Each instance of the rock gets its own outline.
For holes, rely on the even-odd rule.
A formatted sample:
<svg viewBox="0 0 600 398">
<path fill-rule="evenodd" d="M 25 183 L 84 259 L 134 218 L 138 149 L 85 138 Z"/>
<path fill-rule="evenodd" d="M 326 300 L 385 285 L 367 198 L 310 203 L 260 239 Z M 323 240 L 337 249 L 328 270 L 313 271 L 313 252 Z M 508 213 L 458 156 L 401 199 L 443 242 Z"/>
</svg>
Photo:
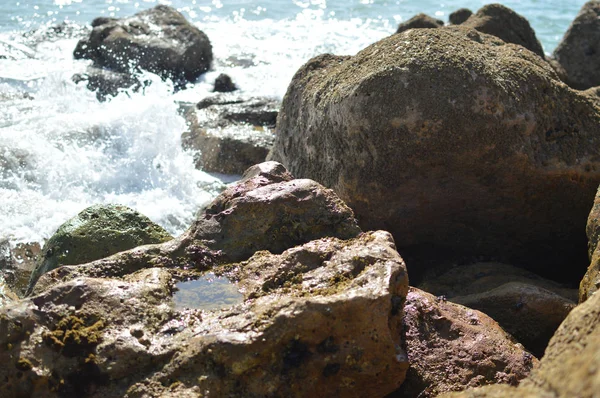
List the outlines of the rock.
<svg viewBox="0 0 600 398">
<path fill-rule="evenodd" d="M 254 98 L 246 99 L 228 96 L 202 100 L 195 109 L 190 109 L 184 114 L 190 129 L 182 135 L 182 144 L 184 148 L 199 151 L 194 157 L 197 168 L 205 171 L 229 174 L 242 174 L 248 167 L 265 161 L 274 139 L 273 130 L 275 126 L 278 110 L 280 103 L 275 100 L 264 98 Z"/>
<path fill-rule="evenodd" d="M 220 74 L 216 79 L 214 85 L 214 92 L 232 92 L 238 89 L 237 88 L 237 87 L 233 82 L 230 76 L 226 74 Z"/>
<path fill-rule="evenodd" d="M 538 275 L 521 268 L 506 264 L 494 262 L 480 262 L 473 264 L 456 266 L 437 276 L 431 276 L 417 286 L 420 289 L 437 296 L 444 296 L 449 299 L 459 296 L 466 296 L 483 293 L 490 291 L 511 282 L 518 282 L 523 284 L 532 285 L 548 290 L 569 300 L 575 302 L 578 296 L 577 290 L 543 278 Z"/>
<path fill-rule="evenodd" d="M 581 92 L 583 93 L 589 96 L 589 97 L 596 105 L 596 106 L 600 107 L 600 86 L 596 87 L 593 87 Z"/>
<path fill-rule="evenodd" d="M 41 248 L 38 242 L 23 243 L 19 243 L 12 249 L 8 240 L 0 241 L 0 273 L 4 279 L 8 287 L 18 296 L 24 295 L 27 289 L 30 277 L 35 267 L 41 252 Z"/>
<path fill-rule="evenodd" d="M 433 397 L 445 392 L 462 390 L 471 387 L 495 383 L 517 385 L 521 379 L 525 378 L 538 361 L 518 344 L 493 320 L 481 312 L 464 307 L 433 296 L 416 288 L 410 288 L 404 309 L 405 341 L 410 365 L 405 381 L 399 390 L 387 397 Z"/>
<path fill-rule="evenodd" d="M 35 286 L 34 294 L 38 294 L 52 286 L 79 277 L 122 277 L 148 267 L 175 267 L 205 271 L 219 264 L 248 260 L 256 251 L 268 250 L 273 253 L 280 253 L 294 246 L 325 237 L 336 237 L 342 239 L 354 238 L 361 233 L 351 210 L 333 192 L 310 180 L 294 180 L 292 176 L 282 165 L 275 162 L 265 162 L 248 169 L 240 181 L 223 192 L 201 213 L 193 224 L 184 234 L 166 243 L 140 247 L 83 265 L 62 267 L 43 275 Z"/>
<path fill-rule="evenodd" d="M 400 33 L 407 30 L 411 29 L 420 28 L 438 28 L 444 26 L 444 22 L 441 20 L 433 18 L 425 14 L 420 13 L 407 21 L 399 24 L 396 33 Z"/>
<path fill-rule="evenodd" d="M 24 33 L 23 37 L 26 41 L 28 45 L 34 48 L 38 45 L 45 42 L 55 42 L 59 40 L 78 38 L 78 39 L 90 34 L 91 29 L 87 26 L 66 20 L 57 24 L 48 26 L 48 25 L 41 26 L 33 30 Z"/>
<path fill-rule="evenodd" d="M 600 238 L 600 188 L 597 193 L 590 213 L 587 221 L 586 232 L 588 239 L 588 252 L 590 263 L 586 273 L 580 284 L 579 291 L 579 302 L 581 303 L 588 299 L 589 296 L 600 289 L 600 251 L 598 245 Z"/>
<path fill-rule="evenodd" d="M 414 247 L 426 246 L 428 254 L 444 256 L 448 249 L 457 261 L 478 256 L 521 265 L 545 277 L 554 277 L 566 283 L 578 282 L 585 266 L 585 237 L 582 230 L 600 180 L 598 152 L 594 149 L 600 144 L 600 113 L 588 97 L 564 85 L 545 61 L 521 47 L 475 31 L 456 26 L 439 29 L 412 30 L 383 39 L 351 57 L 324 55 L 312 59 L 296 73 L 284 98 L 277 122 L 277 133 L 270 159 L 282 162 L 296 176 L 313 179 L 334 190 L 354 211 L 362 228 L 368 230 L 381 228 L 391 231 L 404 257 Z M 408 264 L 412 279 L 425 269 L 417 258 Z"/>
<path fill-rule="evenodd" d="M 536 356 L 541 357 L 550 339 L 556 330 L 572 309 L 576 306 L 575 302 L 548 290 L 535 285 L 518 282 L 510 282 L 486 292 L 450 298 L 451 301 L 483 312 L 493 318 L 506 331 Z"/>
<path fill-rule="evenodd" d="M 388 232 L 369 232 L 349 241 L 332 238 L 320 239 L 289 250 L 279 255 L 260 251 L 246 262 L 214 268 L 214 272 L 234 283 L 244 296 L 243 302 L 218 310 L 174 309 L 172 293 L 178 270 L 148 268 L 119 279 L 80 278 L 56 285 L 39 295 L 0 309 L 0 360 L 1 396 L 55 396 L 126 396 L 183 397 L 264 396 L 315 397 L 336 396 L 353 397 L 384 396 L 402 384 L 407 367 L 406 354 L 400 346 L 403 306 L 408 287 L 406 270 Z"/>
<path fill-rule="evenodd" d="M 463 26 L 475 29 L 481 32 L 496 36 L 508 43 L 512 43 L 520 45 L 539 55 L 542 59 L 545 57 L 543 49 L 541 45 L 529 23 L 526 19 L 509 8 L 499 4 L 488 4 L 480 9 L 466 21 L 462 23 Z"/>
<path fill-rule="evenodd" d="M 12 291 L 4 279 L 4 278 L 0 273 L 0 308 L 6 306 L 19 299 L 17 295 Z"/>
<path fill-rule="evenodd" d="M 466 21 L 469 17 L 473 14 L 471 10 L 466 8 L 461 8 L 449 14 L 449 20 L 450 24 L 457 25 L 459 25 Z"/>
<path fill-rule="evenodd" d="M 515 397 L 524 398 L 557 398 L 554 394 L 530 386 L 526 387 L 521 386 L 517 387 L 504 385 L 492 385 L 483 387 L 474 388 L 459 392 L 448 393 L 439 395 L 438 398 L 511 398 Z"/>
<path fill-rule="evenodd" d="M 583 90 L 592 87 L 600 85 L 600 1 L 589 1 L 584 5 L 575 19 L 565 34 L 562 40 L 556 48 L 553 54 L 556 61 L 565 72 L 566 77 L 565 82 L 573 88 Z"/>
<path fill-rule="evenodd" d="M 189 23 L 182 14 L 169 6 L 159 5 L 151 9 L 140 12 L 131 17 L 122 19 L 106 18 L 98 18 L 92 23 L 93 29 L 89 37 L 79 41 L 74 52 L 74 58 L 92 59 L 95 66 L 129 74 L 139 69 L 149 71 L 162 77 L 171 79 L 177 84 L 193 81 L 209 69 L 213 58 L 212 47 L 208 38 L 204 33 Z"/>
<path fill-rule="evenodd" d="M 82 264 L 107 257 L 113 254 L 143 245 L 168 241 L 173 239 L 165 230 L 140 213 L 122 205 L 95 205 L 85 209 L 76 216 L 63 224 L 58 229 L 45 244 L 42 250 L 43 256 L 33 273 L 30 280 L 28 292 L 31 292 L 38 279 L 42 274 L 64 265 L 71 265 Z"/>
<path fill-rule="evenodd" d="M 86 82 L 87 88 L 91 91 L 95 91 L 99 101 L 104 101 L 109 97 L 117 96 L 123 90 L 130 89 L 137 92 L 143 87 L 149 85 L 149 82 L 143 82 L 137 77 L 133 75 L 94 67 L 88 67 L 86 73 L 80 74 L 75 74 L 72 78 L 74 83 Z"/>
</svg>

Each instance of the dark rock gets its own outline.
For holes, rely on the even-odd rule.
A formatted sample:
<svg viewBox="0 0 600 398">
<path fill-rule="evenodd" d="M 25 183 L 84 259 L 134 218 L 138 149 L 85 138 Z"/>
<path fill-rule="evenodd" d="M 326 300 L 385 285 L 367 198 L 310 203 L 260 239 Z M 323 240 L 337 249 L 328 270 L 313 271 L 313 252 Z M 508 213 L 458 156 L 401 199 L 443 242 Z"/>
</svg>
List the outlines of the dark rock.
<svg viewBox="0 0 600 398">
<path fill-rule="evenodd" d="M 109 97 L 113 97 L 117 95 L 123 90 L 129 89 L 135 91 L 137 91 L 149 84 L 149 82 L 143 82 L 137 77 L 133 75 L 94 67 L 88 67 L 86 73 L 82 74 L 75 74 L 71 79 L 76 83 L 87 82 L 87 88 L 91 91 L 95 91 L 99 101 L 104 101 Z"/>
<path fill-rule="evenodd" d="M 425 14 L 420 13 L 407 21 L 399 24 L 396 33 L 400 33 L 407 30 L 411 29 L 420 28 L 438 28 L 444 26 L 444 22 L 441 20 L 433 18 Z"/>
<path fill-rule="evenodd" d="M 28 292 L 31 292 L 39 277 L 45 273 L 61 266 L 81 264 L 107 257 L 113 254 L 143 245 L 168 241 L 173 239 L 165 230 L 140 213 L 125 206 L 117 205 L 94 205 L 83 210 L 78 215 L 64 223 L 59 228 L 45 244 L 42 250 L 43 256 L 31 277 Z"/>
<path fill-rule="evenodd" d="M 512 10 L 500 4 L 490 4 L 483 7 L 479 10 L 466 21 L 461 24 L 463 26 L 475 29 L 481 32 L 493 35 L 508 43 L 512 43 L 520 45 L 539 55 L 543 58 L 545 57 L 543 49 L 528 21 L 523 17 Z"/>
<path fill-rule="evenodd" d="M 297 72 L 288 89 L 277 122 L 277 133 L 270 159 L 283 162 L 294 175 L 313 179 L 335 190 L 356 213 L 360 226 L 367 230 L 383 228 L 392 232 L 401 252 L 426 244 L 430 253 L 451 249 L 456 262 L 477 256 L 521 265 L 543 276 L 567 283 L 578 282 L 585 267 L 585 236 L 582 230 L 600 180 L 600 157 L 595 149 L 600 143 L 600 113 L 589 97 L 566 87 L 543 59 L 519 46 L 506 43 L 492 36 L 457 26 L 440 29 L 412 30 L 383 39 L 352 57 L 325 55 L 312 59 Z M 424 271 L 418 260 L 408 263 L 412 277 Z"/>
<path fill-rule="evenodd" d="M 0 360 L 5 366 L 0 367 L 0 396 L 60 396 L 245 397 L 272 396 L 301 397 L 341 396 L 346 397 L 384 396 L 402 384 L 407 367 L 406 354 L 399 345 L 403 317 L 402 305 L 409 287 L 406 270 L 389 233 L 378 230 L 347 241 L 328 237 L 293 248 L 279 255 L 260 252 L 244 263 L 212 268 L 222 278 L 227 277 L 243 294 L 243 302 L 219 310 L 175 309 L 173 293 L 181 268 L 149 268 L 118 279 L 80 278 L 53 286 L 34 297 L 0 308 Z M 257 175 L 272 174 L 263 168 Z"/>
<path fill-rule="evenodd" d="M 177 84 L 193 81 L 209 69 L 212 61 L 212 47 L 208 38 L 204 33 L 189 23 L 184 16 L 171 7 L 160 5 L 151 9 L 140 12 L 131 17 L 122 19 L 98 18 L 93 23 L 94 27 L 89 37 L 78 42 L 74 54 L 75 58 L 91 59 L 95 66 L 106 68 L 118 72 L 130 74 L 140 69 L 152 72 L 162 77 L 171 79 Z"/>
<path fill-rule="evenodd" d="M 188 122 L 189 130 L 182 135 L 182 144 L 184 148 L 199 151 L 194 157 L 198 169 L 210 172 L 217 172 L 227 174 L 241 174 L 249 167 L 264 161 L 272 145 L 274 138 L 272 131 L 275 125 L 280 102 L 274 100 L 257 98 L 243 99 L 238 97 L 222 96 L 205 99 L 199 103 L 196 109 L 190 109 L 185 113 L 185 117 Z"/>
<path fill-rule="evenodd" d="M 238 89 L 237 88 L 237 87 L 233 82 L 230 76 L 226 74 L 220 74 L 216 79 L 214 85 L 214 92 L 232 92 Z"/>
<path fill-rule="evenodd" d="M 457 25 L 459 25 L 466 21 L 469 17 L 473 14 L 472 11 L 466 8 L 461 8 L 449 14 L 449 20 L 450 24 Z"/>
<path fill-rule="evenodd" d="M 410 366 L 404 383 L 394 394 L 390 394 L 387 398 L 414 397 L 434 397 L 444 392 L 457 391 L 477 386 L 493 383 L 516 385 L 529 374 L 532 368 L 537 364 L 537 360 L 520 346 L 490 318 L 483 313 L 435 297 L 416 288 L 410 288 L 404 309 L 405 340 Z"/>
<path fill-rule="evenodd" d="M 556 61 L 565 72 L 565 82 L 573 88 L 582 90 L 596 86 L 600 86 L 600 1 L 589 1 L 584 5 L 555 50 L 553 54 Z"/>
</svg>

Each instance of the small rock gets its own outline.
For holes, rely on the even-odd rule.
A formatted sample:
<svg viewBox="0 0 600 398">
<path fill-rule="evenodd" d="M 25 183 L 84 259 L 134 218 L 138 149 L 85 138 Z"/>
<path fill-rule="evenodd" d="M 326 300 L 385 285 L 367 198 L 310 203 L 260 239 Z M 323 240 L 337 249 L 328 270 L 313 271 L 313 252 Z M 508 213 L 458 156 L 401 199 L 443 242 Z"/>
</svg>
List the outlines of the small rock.
<svg viewBox="0 0 600 398">
<path fill-rule="evenodd" d="M 410 288 L 404 309 L 405 341 L 410 365 L 404 384 L 394 393 L 387 398 L 414 397 L 434 397 L 444 392 L 457 391 L 481 385 L 496 383 L 516 385 L 529 374 L 538 361 L 518 344 L 493 320 L 483 313 L 452 303 L 437 299 L 432 295 L 415 288 Z"/>
<path fill-rule="evenodd" d="M 58 229 L 45 244 L 42 250 L 43 256 L 38 264 L 31 277 L 27 294 L 32 291 L 34 286 L 41 275 L 47 272 L 64 265 L 84 264 L 91 261 L 107 257 L 113 254 L 146 244 L 165 242 L 173 238 L 162 228 L 141 214 L 125 206 L 119 205 L 94 205 L 83 210 L 78 215 L 64 223 Z"/>
<path fill-rule="evenodd" d="M 73 82 L 78 83 L 83 81 L 87 83 L 87 88 L 91 91 L 95 91 L 99 101 L 104 101 L 109 97 L 113 97 L 119 94 L 122 90 L 129 89 L 137 91 L 149 84 L 149 82 L 141 82 L 138 77 L 130 74 L 112 71 L 106 69 L 102 69 L 94 67 L 88 67 L 85 73 L 81 74 L 75 74 L 72 78 Z"/>
<path fill-rule="evenodd" d="M 216 79 L 214 83 L 214 92 L 232 92 L 238 89 L 237 88 L 237 87 L 233 82 L 230 76 L 226 74 L 220 74 Z"/>
<path fill-rule="evenodd" d="M 466 21 L 473 13 L 472 11 L 466 8 L 461 8 L 449 14 L 449 20 L 450 24 L 457 25 L 459 25 Z"/>
<path fill-rule="evenodd" d="M 264 161 L 273 143 L 274 135 L 272 131 L 275 125 L 280 102 L 264 98 L 257 98 L 243 99 L 238 97 L 224 96 L 205 99 L 199 103 L 195 109 L 189 109 L 185 114 L 190 129 L 182 135 L 182 144 L 184 148 L 199 151 L 194 157 L 197 168 L 206 171 L 227 174 L 241 174 L 249 167 Z"/>
<path fill-rule="evenodd" d="M 565 82 L 570 86 L 576 89 L 583 90 L 596 86 L 600 86 L 600 1 L 589 1 L 584 5 L 559 44 L 552 55 L 565 73 Z"/>
<path fill-rule="evenodd" d="M 441 20 L 433 18 L 425 14 L 420 13 L 407 21 L 399 24 L 396 33 L 400 33 L 407 30 L 411 29 L 420 28 L 438 28 L 444 26 L 444 22 Z"/>
<path fill-rule="evenodd" d="M 539 55 L 542 59 L 545 57 L 543 49 L 541 45 L 529 23 L 526 19 L 509 8 L 499 4 L 490 4 L 481 8 L 466 21 L 461 24 L 463 26 L 475 29 L 481 32 L 493 35 L 508 43 L 512 43 L 520 45 Z"/>
</svg>

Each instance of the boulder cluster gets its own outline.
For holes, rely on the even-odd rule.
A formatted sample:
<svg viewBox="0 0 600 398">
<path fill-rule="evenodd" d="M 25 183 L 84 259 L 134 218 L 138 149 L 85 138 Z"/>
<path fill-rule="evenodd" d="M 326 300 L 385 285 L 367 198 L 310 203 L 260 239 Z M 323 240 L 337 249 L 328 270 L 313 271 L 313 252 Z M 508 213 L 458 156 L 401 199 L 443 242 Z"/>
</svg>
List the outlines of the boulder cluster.
<svg viewBox="0 0 600 398">
<path fill-rule="evenodd" d="M 43 247 L 0 244 L 0 397 L 201 397 L 596 397 L 600 388 L 600 172 L 600 78 L 593 77 L 600 67 L 596 52 L 600 1 L 586 3 L 552 56 L 545 53 L 526 19 L 502 5 L 491 4 L 474 13 L 463 8 L 450 16 L 450 25 L 421 14 L 398 27 L 398 32 L 351 56 L 320 55 L 308 61 L 294 76 L 282 103 L 228 93 L 235 87 L 231 80 L 220 76 L 215 94 L 182 110 L 190 128 L 181 139 L 186 149 L 198 151 L 197 168 L 243 176 L 202 209 L 186 232 L 175 238 L 138 212 L 121 205 L 95 205 L 64 223 Z M 93 59 L 93 67 L 120 80 L 144 69 L 177 81 L 191 81 L 210 67 L 210 44 L 207 37 L 170 7 L 160 6 L 127 19 L 95 19 L 90 37 L 78 43 L 75 56 Z"/>
</svg>

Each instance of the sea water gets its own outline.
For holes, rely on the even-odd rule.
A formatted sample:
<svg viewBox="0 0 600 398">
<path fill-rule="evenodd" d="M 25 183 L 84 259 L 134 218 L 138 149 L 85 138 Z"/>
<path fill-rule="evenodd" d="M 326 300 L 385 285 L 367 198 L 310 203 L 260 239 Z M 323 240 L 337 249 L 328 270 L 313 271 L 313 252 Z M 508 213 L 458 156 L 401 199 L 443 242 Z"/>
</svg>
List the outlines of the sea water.
<svg viewBox="0 0 600 398">
<path fill-rule="evenodd" d="M 282 98 L 295 71 L 310 58 L 321 53 L 352 54 L 395 31 L 397 24 L 422 12 L 446 21 L 451 12 L 464 6 L 476 12 L 486 1 L 380 0 L 274 0 L 267 1 L 185 0 L 0 0 L 0 239 L 7 238 L 14 244 L 29 241 L 44 242 L 61 223 L 94 203 L 117 203 L 129 206 L 143 213 L 175 235 L 186 229 L 200 205 L 210 200 L 224 188 L 223 180 L 194 168 L 193 154 L 181 149 L 180 135 L 187 127 L 179 112 L 179 103 L 198 101 L 210 93 L 212 82 L 219 73 L 228 73 L 240 88 L 241 94 Z M 73 74 L 84 71 L 90 61 L 72 59 L 72 52 L 77 42 L 89 29 L 89 23 L 97 16 L 127 16 L 158 4 L 174 6 L 210 37 L 215 57 L 213 69 L 186 90 L 175 93 L 171 84 L 149 74 L 145 77 L 154 82 L 143 92 L 126 92 L 102 104 L 83 85 L 72 82 Z M 500 2 L 528 18 L 548 54 L 552 52 L 585 0 L 512 0 Z M 62 23 L 60 31 L 51 28 Z"/>
</svg>

